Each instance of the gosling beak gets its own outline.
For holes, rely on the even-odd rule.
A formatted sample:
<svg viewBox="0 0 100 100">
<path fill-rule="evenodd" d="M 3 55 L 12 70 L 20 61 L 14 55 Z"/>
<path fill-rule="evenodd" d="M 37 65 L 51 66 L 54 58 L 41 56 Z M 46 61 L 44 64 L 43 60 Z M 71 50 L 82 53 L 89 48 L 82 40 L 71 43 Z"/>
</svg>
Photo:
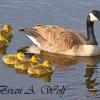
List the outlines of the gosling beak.
<svg viewBox="0 0 100 100">
<path fill-rule="evenodd" d="M 19 29 L 19 32 L 24 32 L 26 30 L 22 29 Z"/>
</svg>

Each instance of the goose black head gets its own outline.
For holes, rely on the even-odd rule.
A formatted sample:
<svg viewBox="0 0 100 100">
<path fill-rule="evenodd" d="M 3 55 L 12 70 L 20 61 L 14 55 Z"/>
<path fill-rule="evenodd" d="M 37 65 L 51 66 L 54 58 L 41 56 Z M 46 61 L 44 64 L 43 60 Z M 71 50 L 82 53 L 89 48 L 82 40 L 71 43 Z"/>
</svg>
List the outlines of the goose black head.
<svg viewBox="0 0 100 100">
<path fill-rule="evenodd" d="M 96 10 L 92 10 L 88 15 L 89 15 L 89 20 L 92 22 L 96 21 L 100 21 L 100 11 Z"/>
</svg>

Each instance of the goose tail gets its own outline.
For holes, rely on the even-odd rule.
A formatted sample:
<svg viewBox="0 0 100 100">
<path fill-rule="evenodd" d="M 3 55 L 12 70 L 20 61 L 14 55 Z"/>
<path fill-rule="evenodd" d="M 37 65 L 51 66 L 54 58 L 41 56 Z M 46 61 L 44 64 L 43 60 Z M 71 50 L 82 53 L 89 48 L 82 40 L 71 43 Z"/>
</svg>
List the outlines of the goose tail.
<svg viewBox="0 0 100 100">
<path fill-rule="evenodd" d="M 37 32 L 36 31 L 34 28 L 23 28 L 25 29 L 20 29 L 19 31 L 24 33 L 31 39 L 34 44 L 35 44 L 40 48 L 42 47 L 40 46 L 46 42 L 46 40 Z"/>
</svg>

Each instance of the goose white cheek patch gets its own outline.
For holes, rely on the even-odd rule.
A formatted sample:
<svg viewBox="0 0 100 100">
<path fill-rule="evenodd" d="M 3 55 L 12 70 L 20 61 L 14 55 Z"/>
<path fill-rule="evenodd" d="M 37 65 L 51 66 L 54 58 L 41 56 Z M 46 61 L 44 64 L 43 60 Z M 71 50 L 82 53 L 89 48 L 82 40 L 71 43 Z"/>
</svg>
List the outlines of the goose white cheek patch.
<svg viewBox="0 0 100 100">
<path fill-rule="evenodd" d="M 33 37 L 29 35 L 27 35 L 31 40 L 34 44 L 35 44 L 40 48 L 41 48 L 40 43 Z"/>
<path fill-rule="evenodd" d="M 89 14 L 90 16 L 90 21 L 98 21 L 98 18 L 91 13 Z"/>
</svg>

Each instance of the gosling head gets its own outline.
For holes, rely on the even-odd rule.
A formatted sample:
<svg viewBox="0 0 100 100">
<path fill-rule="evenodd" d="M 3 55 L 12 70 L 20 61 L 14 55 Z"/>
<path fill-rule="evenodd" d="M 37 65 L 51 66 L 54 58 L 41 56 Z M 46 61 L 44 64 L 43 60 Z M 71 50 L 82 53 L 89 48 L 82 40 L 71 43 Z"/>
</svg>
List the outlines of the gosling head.
<svg viewBox="0 0 100 100">
<path fill-rule="evenodd" d="M 88 15 L 88 20 L 90 20 L 92 22 L 96 21 L 100 21 L 100 11 L 96 10 L 92 10 Z"/>
<path fill-rule="evenodd" d="M 31 61 L 32 62 L 37 64 L 40 60 L 37 56 L 32 56 Z"/>
<path fill-rule="evenodd" d="M 8 32 L 11 32 L 13 29 L 11 25 L 9 24 L 5 24 L 3 27 L 4 30 Z"/>
<path fill-rule="evenodd" d="M 51 63 L 50 62 L 46 60 L 46 61 L 43 62 L 43 66 L 47 67 L 47 68 L 51 67 Z"/>
<path fill-rule="evenodd" d="M 21 61 L 25 60 L 25 56 L 24 53 L 20 52 L 18 53 L 17 54 L 17 59 Z"/>
</svg>

